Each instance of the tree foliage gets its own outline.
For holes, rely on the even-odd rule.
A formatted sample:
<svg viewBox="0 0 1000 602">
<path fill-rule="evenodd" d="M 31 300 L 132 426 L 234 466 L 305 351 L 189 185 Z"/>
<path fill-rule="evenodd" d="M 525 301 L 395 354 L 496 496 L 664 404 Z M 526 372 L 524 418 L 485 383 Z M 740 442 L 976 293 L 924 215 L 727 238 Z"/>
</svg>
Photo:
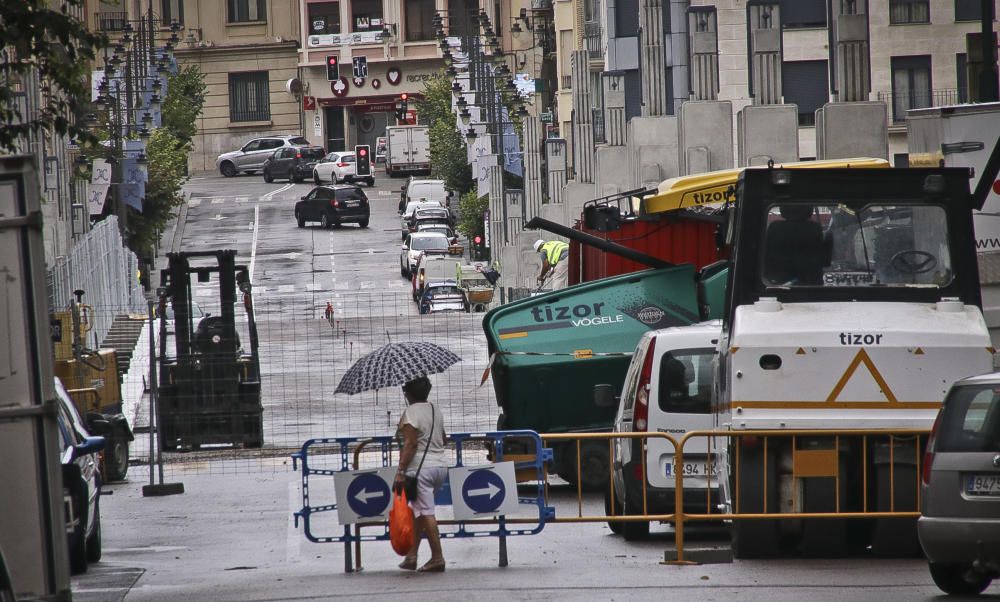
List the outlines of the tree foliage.
<svg viewBox="0 0 1000 602">
<path fill-rule="evenodd" d="M 429 131 L 432 177 L 444 180 L 447 188 L 461 197 L 474 186 L 471 166 L 468 161 L 465 140 L 455 125 L 455 117 L 451 103 L 452 95 L 450 79 L 442 71 L 433 75 L 425 85 L 424 94 L 425 98 L 418 103 L 418 111 L 429 125 Z"/>
<path fill-rule="evenodd" d="M 485 234 L 484 229 L 483 214 L 489 205 L 489 196 L 479 197 L 476 190 L 471 189 L 461 196 L 459 201 L 460 215 L 459 221 L 456 228 L 471 240 L 477 235 L 482 236 Z"/>
<path fill-rule="evenodd" d="M 159 235 L 175 214 L 177 209 L 183 202 L 181 187 L 187 179 L 186 165 L 196 127 L 196 119 L 200 114 L 204 103 L 206 87 L 203 75 L 196 66 L 182 67 L 177 73 L 168 77 L 167 92 L 162 104 L 162 127 L 154 130 L 147 144 L 148 178 L 142 213 L 131 213 L 128 220 L 128 246 L 140 256 L 152 256 L 159 241 Z"/>
<path fill-rule="evenodd" d="M 75 117 L 81 113 L 90 97 L 86 73 L 98 50 L 108 43 L 103 34 L 90 32 L 73 14 L 86 4 L 85 0 L 63 0 L 59 10 L 50 7 L 58 4 L 47 0 L 0 1 L 0 44 L 4 45 L 0 54 L 0 151 L 17 152 L 19 142 L 33 132 L 52 132 L 86 142 L 94 142 L 95 138 L 82 123 L 78 125 Z M 39 106 L 36 112 L 31 108 L 23 115 L 19 95 L 37 73 L 40 84 Z"/>
</svg>

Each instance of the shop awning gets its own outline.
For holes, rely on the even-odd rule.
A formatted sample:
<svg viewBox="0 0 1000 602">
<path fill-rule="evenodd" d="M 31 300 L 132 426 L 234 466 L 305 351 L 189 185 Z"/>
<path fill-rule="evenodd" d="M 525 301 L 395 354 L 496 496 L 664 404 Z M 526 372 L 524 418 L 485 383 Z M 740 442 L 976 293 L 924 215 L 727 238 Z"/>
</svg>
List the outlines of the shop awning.
<svg viewBox="0 0 1000 602">
<path fill-rule="evenodd" d="M 360 97 L 348 97 L 340 98 L 336 97 L 322 98 L 317 99 L 319 107 L 334 107 L 338 106 L 351 108 L 356 112 L 386 112 L 395 110 L 395 103 L 398 101 L 399 95 L 385 94 Z M 416 93 L 408 93 L 408 102 L 423 100 L 424 95 Z"/>
</svg>

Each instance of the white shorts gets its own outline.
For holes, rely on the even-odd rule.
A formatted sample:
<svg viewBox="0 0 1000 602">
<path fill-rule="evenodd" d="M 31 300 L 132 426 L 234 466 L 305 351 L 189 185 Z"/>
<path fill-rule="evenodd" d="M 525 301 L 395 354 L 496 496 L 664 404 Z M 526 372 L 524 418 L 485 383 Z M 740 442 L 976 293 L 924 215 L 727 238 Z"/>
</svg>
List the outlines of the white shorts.
<svg viewBox="0 0 1000 602">
<path fill-rule="evenodd" d="M 418 484 L 416 500 L 408 501 L 415 517 L 426 516 L 433 516 L 435 512 L 434 492 L 442 486 L 446 479 L 448 474 L 448 469 L 445 467 L 430 467 L 424 466 L 420 471 L 418 477 Z"/>
</svg>

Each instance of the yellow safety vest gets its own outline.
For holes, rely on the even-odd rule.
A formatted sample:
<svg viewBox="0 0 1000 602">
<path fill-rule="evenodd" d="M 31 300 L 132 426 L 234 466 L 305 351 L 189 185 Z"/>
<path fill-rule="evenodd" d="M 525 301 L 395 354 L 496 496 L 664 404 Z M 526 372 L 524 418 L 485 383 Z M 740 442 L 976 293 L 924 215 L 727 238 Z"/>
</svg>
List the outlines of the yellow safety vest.
<svg viewBox="0 0 1000 602">
<path fill-rule="evenodd" d="M 550 266 L 555 266 L 560 260 L 564 252 L 568 253 L 569 244 L 561 241 L 550 241 L 543 244 L 539 251 L 544 254 Z"/>
</svg>

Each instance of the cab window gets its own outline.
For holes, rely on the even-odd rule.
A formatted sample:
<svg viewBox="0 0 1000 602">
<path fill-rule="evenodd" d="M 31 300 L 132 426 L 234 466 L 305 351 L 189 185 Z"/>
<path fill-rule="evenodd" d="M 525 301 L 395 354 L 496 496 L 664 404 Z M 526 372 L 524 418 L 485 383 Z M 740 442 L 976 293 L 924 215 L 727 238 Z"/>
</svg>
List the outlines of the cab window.
<svg viewBox="0 0 1000 602">
<path fill-rule="evenodd" d="M 713 379 L 712 362 L 715 350 L 711 348 L 675 350 L 664 353 L 660 362 L 658 384 L 658 405 L 661 410 L 668 413 L 689 413 L 706 414 L 711 412 L 711 396 Z"/>
</svg>

